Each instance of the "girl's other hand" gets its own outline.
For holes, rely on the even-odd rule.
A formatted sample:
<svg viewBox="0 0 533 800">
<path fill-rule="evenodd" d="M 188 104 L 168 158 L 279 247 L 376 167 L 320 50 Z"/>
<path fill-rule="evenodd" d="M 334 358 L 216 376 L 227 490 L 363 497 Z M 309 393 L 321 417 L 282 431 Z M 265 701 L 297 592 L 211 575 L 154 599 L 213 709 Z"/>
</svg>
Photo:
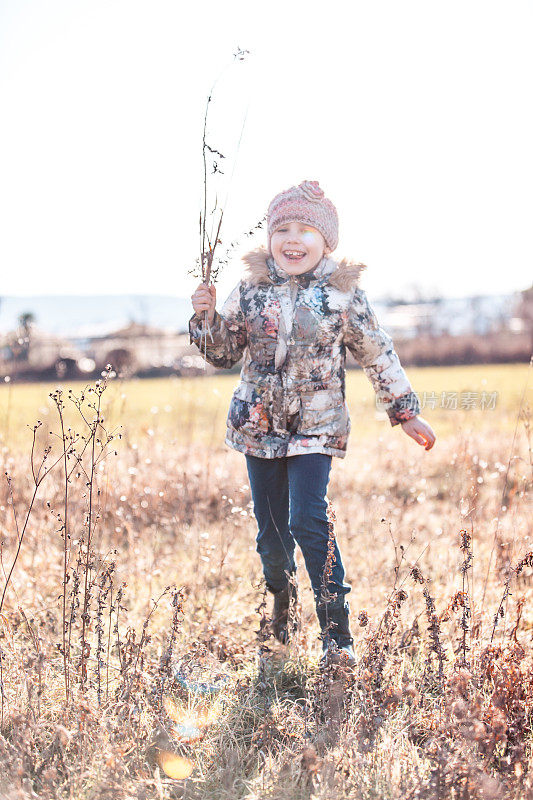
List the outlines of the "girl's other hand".
<svg viewBox="0 0 533 800">
<path fill-rule="evenodd" d="M 203 317 L 205 311 L 208 311 L 208 321 L 211 326 L 214 321 L 216 302 L 216 290 L 214 285 L 208 285 L 204 283 L 201 283 L 191 297 L 193 308 L 198 317 Z"/>
<path fill-rule="evenodd" d="M 425 446 L 425 450 L 430 450 L 434 445 L 436 437 L 430 425 L 420 417 L 414 416 L 413 418 L 401 423 L 403 430 L 419 444 Z"/>
</svg>

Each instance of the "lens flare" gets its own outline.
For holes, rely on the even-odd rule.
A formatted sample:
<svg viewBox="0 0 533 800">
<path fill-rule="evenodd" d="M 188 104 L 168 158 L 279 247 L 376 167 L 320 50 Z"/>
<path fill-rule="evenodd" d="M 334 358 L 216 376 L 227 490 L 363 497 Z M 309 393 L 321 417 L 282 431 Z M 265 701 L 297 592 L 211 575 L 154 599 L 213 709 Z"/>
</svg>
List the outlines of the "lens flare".
<svg viewBox="0 0 533 800">
<path fill-rule="evenodd" d="M 219 714 L 218 710 L 203 704 L 195 708 L 179 707 L 171 697 L 165 696 L 163 699 L 163 707 L 170 718 L 176 723 L 172 728 L 172 733 L 175 739 L 183 743 L 190 743 L 198 741 L 203 738 L 209 725 L 213 723 L 218 718 Z"/>
<path fill-rule="evenodd" d="M 158 764 L 168 777 L 178 780 L 186 779 L 190 776 L 194 767 L 194 763 L 189 759 L 177 755 L 177 754 L 164 750 L 160 750 L 157 754 L 156 759 Z"/>
</svg>

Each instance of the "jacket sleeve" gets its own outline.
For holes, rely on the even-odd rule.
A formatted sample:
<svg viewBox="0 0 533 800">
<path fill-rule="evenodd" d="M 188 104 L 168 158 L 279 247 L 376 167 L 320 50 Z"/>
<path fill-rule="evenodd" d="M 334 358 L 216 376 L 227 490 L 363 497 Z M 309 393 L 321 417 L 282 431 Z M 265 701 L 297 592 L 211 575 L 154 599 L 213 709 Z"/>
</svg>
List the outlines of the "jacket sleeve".
<svg viewBox="0 0 533 800">
<path fill-rule="evenodd" d="M 344 343 L 368 377 L 376 393 L 380 408 L 384 409 L 388 414 L 390 423 L 394 426 L 415 416 L 420 413 L 420 403 L 417 395 L 413 390 L 399 360 L 391 338 L 379 325 L 376 315 L 369 303 L 365 292 L 357 288 L 349 306 L 344 336 Z"/>
<path fill-rule="evenodd" d="M 190 344 L 195 343 L 209 363 L 218 368 L 230 368 L 240 360 L 242 356 L 247 343 L 247 338 L 244 317 L 240 304 L 240 282 L 233 290 L 225 302 L 220 312 L 215 311 L 214 323 L 210 326 L 212 339 L 207 331 L 207 344 L 204 329 L 204 320 L 194 314 L 189 321 Z"/>
</svg>

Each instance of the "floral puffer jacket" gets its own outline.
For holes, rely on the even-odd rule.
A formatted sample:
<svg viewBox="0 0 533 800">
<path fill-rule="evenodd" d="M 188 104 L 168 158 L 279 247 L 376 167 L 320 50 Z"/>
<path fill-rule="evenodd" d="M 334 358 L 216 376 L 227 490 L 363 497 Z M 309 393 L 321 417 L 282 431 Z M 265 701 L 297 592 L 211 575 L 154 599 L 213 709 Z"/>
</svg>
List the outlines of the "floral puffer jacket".
<svg viewBox="0 0 533 800">
<path fill-rule="evenodd" d="M 283 457 L 308 453 L 321 453 L 344 458 L 351 424 L 345 397 L 345 357 L 347 348 L 365 372 L 393 426 L 418 414 L 420 407 L 387 333 L 381 328 L 363 290 L 357 286 L 364 266 L 324 257 L 313 271 L 293 277 L 280 268 L 263 247 L 243 257 L 248 268 L 215 318 L 206 345 L 202 319 L 194 315 L 189 322 L 190 341 L 200 346 L 210 364 L 222 368 L 230 368 L 244 356 L 240 382 L 234 392 L 228 413 L 226 443 L 238 451 L 263 458 Z"/>
</svg>

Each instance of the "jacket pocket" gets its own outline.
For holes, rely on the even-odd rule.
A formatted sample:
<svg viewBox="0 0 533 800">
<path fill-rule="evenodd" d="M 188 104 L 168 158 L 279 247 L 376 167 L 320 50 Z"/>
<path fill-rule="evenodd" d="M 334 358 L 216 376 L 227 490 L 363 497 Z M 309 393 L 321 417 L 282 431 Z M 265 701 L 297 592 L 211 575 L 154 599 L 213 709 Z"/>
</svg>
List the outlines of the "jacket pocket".
<svg viewBox="0 0 533 800">
<path fill-rule="evenodd" d="M 254 334 L 250 334 L 248 340 L 248 346 L 251 360 L 261 367 L 263 367 L 274 364 L 275 353 L 277 345 L 277 339 L 271 337 L 265 334 L 261 335 Z"/>
<path fill-rule="evenodd" d="M 271 417 L 267 393 L 253 384 L 241 382 L 234 392 L 230 404 L 227 420 L 228 426 L 238 431 L 249 435 L 258 436 L 272 431 Z"/>
<path fill-rule="evenodd" d="M 318 435 L 339 436 L 346 435 L 350 430 L 350 419 L 347 407 L 341 390 L 328 389 L 302 393 L 301 399 L 300 422 L 298 432 L 304 435 Z"/>
</svg>

